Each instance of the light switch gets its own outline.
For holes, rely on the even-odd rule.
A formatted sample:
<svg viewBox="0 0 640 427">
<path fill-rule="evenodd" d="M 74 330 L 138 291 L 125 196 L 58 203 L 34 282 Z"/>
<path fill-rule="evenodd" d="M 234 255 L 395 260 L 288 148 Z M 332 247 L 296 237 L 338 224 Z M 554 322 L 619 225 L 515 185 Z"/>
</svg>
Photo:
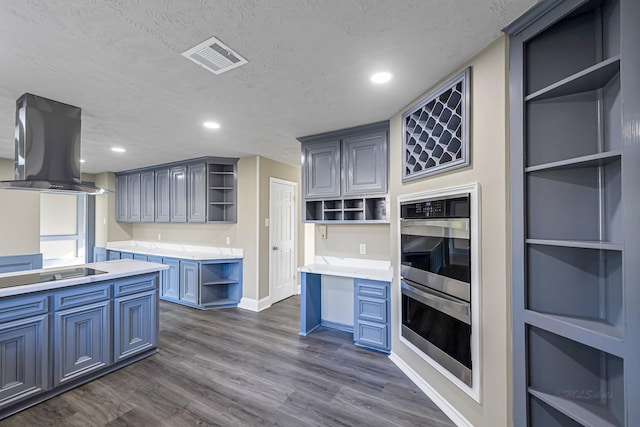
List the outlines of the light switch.
<svg viewBox="0 0 640 427">
<path fill-rule="evenodd" d="M 365 255 L 367 252 L 366 244 L 364 243 L 360 243 L 359 248 L 360 253 L 361 255 Z"/>
<path fill-rule="evenodd" d="M 226 241 L 226 245 L 230 245 L 231 243 L 231 239 L 228 235 L 225 240 Z"/>
</svg>

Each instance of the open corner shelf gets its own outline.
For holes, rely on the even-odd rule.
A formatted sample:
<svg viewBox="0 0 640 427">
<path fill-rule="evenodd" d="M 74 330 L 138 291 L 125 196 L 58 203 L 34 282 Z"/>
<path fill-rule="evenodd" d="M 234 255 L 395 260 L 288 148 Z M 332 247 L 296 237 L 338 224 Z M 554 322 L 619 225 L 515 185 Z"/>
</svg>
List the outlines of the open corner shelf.
<svg viewBox="0 0 640 427">
<path fill-rule="evenodd" d="M 578 400 L 566 398 L 552 393 L 545 392 L 535 388 L 531 387 L 527 390 L 531 395 L 560 412 L 564 414 L 581 425 L 591 427 L 619 427 L 622 425 L 611 413 L 607 408 L 596 404 L 592 404 L 584 403 Z"/>
</svg>

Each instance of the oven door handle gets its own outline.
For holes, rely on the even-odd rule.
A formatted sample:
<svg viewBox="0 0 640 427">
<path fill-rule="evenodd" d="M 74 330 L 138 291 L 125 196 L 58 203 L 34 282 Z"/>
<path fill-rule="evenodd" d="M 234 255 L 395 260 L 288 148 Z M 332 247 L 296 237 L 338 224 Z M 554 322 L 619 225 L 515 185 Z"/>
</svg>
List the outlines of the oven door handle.
<svg viewBox="0 0 640 427">
<path fill-rule="evenodd" d="M 471 324 L 470 313 L 470 304 L 465 302 L 460 302 L 448 297 L 425 290 L 419 289 L 410 285 L 406 279 L 401 279 L 401 290 L 402 294 L 412 298 L 422 303 L 442 312 L 463 322 L 470 325 Z"/>
</svg>

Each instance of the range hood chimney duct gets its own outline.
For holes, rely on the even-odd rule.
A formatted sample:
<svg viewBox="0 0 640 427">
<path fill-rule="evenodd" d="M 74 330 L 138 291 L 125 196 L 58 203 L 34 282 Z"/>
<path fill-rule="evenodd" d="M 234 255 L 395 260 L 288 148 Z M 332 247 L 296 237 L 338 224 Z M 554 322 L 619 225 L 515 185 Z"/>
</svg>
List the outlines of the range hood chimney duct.
<svg viewBox="0 0 640 427">
<path fill-rule="evenodd" d="M 108 191 L 94 186 L 82 184 L 80 177 L 81 119 L 81 109 L 73 106 L 30 94 L 24 94 L 16 102 L 15 157 L 15 181 L 0 181 L 0 188 L 30 190 L 46 192 L 101 194 Z"/>
</svg>

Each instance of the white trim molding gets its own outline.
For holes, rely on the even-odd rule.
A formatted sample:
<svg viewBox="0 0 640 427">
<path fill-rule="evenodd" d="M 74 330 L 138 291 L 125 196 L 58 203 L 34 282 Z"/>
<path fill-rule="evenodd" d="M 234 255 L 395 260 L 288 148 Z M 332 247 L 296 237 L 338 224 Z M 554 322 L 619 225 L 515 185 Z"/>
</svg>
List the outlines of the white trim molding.
<svg viewBox="0 0 640 427">
<path fill-rule="evenodd" d="M 388 358 L 426 395 L 459 427 L 473 427 L 473 425 L 452 405 L 430 385 L 421 377 L 407 364 L 392 351 Z"/>
<path fill-rule="evenodd" d="M 240 302 L 237 307 L 243 309 L 256 312 L 259 312 L 268 308 L 272 306 L 270 296 L 268 296 L 259 300 L 250 298 L 242 297 Z"/>
</svg>

